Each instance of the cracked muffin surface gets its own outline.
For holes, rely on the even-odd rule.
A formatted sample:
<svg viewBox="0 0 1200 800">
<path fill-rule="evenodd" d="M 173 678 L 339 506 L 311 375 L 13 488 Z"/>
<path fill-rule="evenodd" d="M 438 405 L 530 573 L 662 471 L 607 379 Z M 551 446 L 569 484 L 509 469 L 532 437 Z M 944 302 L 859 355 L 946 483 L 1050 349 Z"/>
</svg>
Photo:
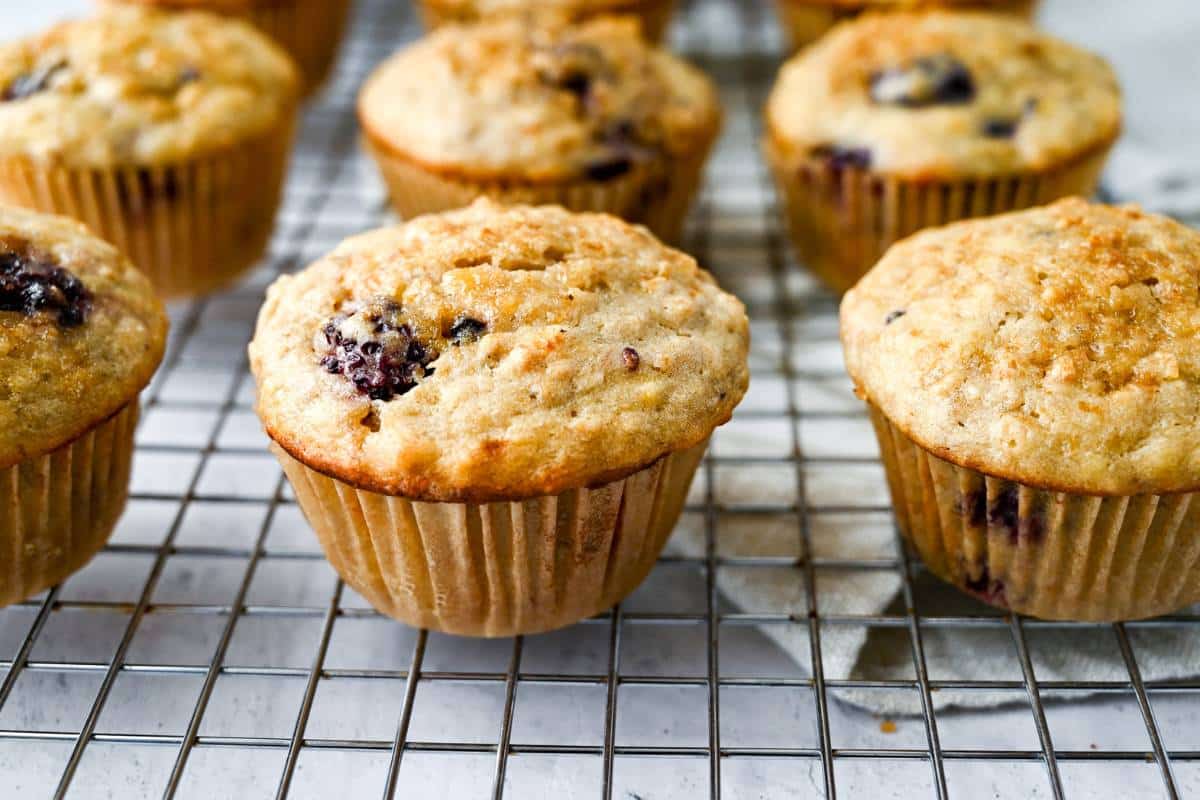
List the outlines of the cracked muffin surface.
<svg viewBox="0 0 1200 800">
<path fill-rule="evenodd" d="M 361 488 L 423 500 L 463 502 L 522 499 L 617 480 L 672 452 L 699 444 L 728 419 L 747 388 L 748 325 L 743 307 L 688 256 L 658 243 L 647 231 L 602 214 L 573 214 L 557 207 L 501 207 L 483 199 L 468 208 L 353 237 L 301 273 L 279 279 L 269 291 L 250 350 L 261 419 L 273 439 L 303 463 Z"/>
<path fill-rule="evenodd" d="M 857 162 L 888 175 L 930 179 L 1001 175 L 1046 169 L 1072 161 L 1114 141 L 1121 126 L 1121 95 L 1114 72 L 1101 57 L 1052 37 L 1015 18 L 981 13 L 938 11 L 869 15 L 842 25 L 785 64 L 766 108 L 769 141 L 785 159 L 853 152 Z"/>
<path fill-rule="evenodd" d="M 83 225 L 60 217 L 0 206 L 0 396 L 0 468 L 55 450 L 119 411 L 147 384 L 163 355 L 167 323 L 165 314 L 148 281 L 116 249 L 92 235 Z"/>
<path fill-rule="evenodd" d="M 74 167 L 107 167 L 119 164 L 150 165 L 169 163 L 231 146 L 273 130 L 295 108 L 299 79 L 291 59 L 268 38 L 246 23 L 202 12 L 168 12 L 130 6 L 104 8 L 92 17 L 61 23 L 40 34 L 0 46 L 0 156 L 18 155 L 59 161 Z"/>
<path fill-rule="evenodd" d="M 624 174 L 640 161 L 657 161 L 707 148 L 721 119 L 715 87 L 701 71 L 640 39 L 634 20 L 605 18 L 574 26 L 557 19 L 532 25 L 513 20 L 441 28 L 392 57 L 371 76 L 359 97 L 359 113 L 366 135 L 381 146 L 433 170 L 475 178 L 516 178 L 522 180 L 605 179 Z"/>
<path fill-rule="evenodd" d="M 1197 490 L 1200 478 L 1200 233 L 1169 219 L 1128 207 L 1108 207 L 1073 198 L 1044 207 L 922 232 L 894 246 L 872 271 L 845 296 L 840 315 L 847 365 L 859 392 L 916 443 L 947 461 L 992 475 L 1039 487 L 1087 494 L 1124 495 Z"/>
</svg>

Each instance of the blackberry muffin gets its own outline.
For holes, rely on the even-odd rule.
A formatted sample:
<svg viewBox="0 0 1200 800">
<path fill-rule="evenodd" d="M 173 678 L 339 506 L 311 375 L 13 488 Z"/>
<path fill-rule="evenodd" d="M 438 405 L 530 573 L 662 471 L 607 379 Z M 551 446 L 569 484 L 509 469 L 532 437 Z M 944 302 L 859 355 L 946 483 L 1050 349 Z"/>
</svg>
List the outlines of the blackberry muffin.
<svg viewBox="0 0 1200 800">
<path fill-rule="evenodd" d="M 932 12 L 925 14 L 871 15 L 841 26 L 785 65 L 767 104 L 765 147 L 794 244 L 802 262 L 830 287 L 841 292 L 853 285 L 893 242 L 921 228 L 1043 204 L 1065 196 L 1090 194 L 1121 126 L 1121 96 L 1113 71 L 1100 57 L 1047 36 L 1015 18 L 984 14 Z"/>
<path fill-rule="evenodd" d="M 365 143 L 379 165 L 397 212 L 404 218 L 465 206 L 480 194 L 511 203 L 560 204 L 576 211 L 605 211 L 648 226 L 662 239 L 677 240 L 722 120 L 715 87 L 700 71 L 636 37 L 636 23 L 628 19 L 603 19 L 575 26 L 555 21 L 530 26 L 515 20 L 443 28 L 397 54 L 377 70 L 361 92 L 358 107 Z"/>
<path fill-rule="evenodd" d="M 1200 432 L 1195 423 L 1200 396 L 1200 234 L 1173 221 L 1129 207 L 1093 206 L 1075 197 L 1044 207 L 923 232 L 895 246 L 842 302 L 841 331 L 849 371 L 875 423 L 900 528 L 933 572 L 988 603 L 1046 619 L 1123 620 L 1168 613 L 1200 600 Z"/>
<path fill-rule="evenodd" d="M 1032 20 L 1038 4 L 1037 0 L 775 0 L 779 17 L 794 47 L 798 49 L 816 41 L 838 23 L 867 12 L 892 12 L 924 9 L 975 10 L 1014 14 Z"/>
<path fill-rule="evenodd" d="M 292 61 L 274 43 L 246 23 L 199 12 L 175 14 L 131 7 L 106 9 L 91 18 L 62 23 L 41 34 L 0 46 L 0 201 L 77 217 L 129 255 L 166 297 L 203 293 L 228 283 L 262 256 L 271 233 L 294 128 L 298 80 Z"/>
<path fill-rule="evenodd" d="M 348 20 L 351 4 L 350 0 L 97 0 L 103 5 L 137 5 L 171 11 L 189 11 L 200 10 L 245 19 L 271 37 L 293 57 L 300 69 L 306 93 L 312 91 L 323 83 L 332 67 Z"/>
<path fill-rule="evenodd" d="M 522 17 L 528 20 L 551 13 L 562 15 L 574 21 L 582 21 L 604 15 L 624 15 L 635 16 L 640 20 L 643 34 L 651 41 L 662 40 L 677 6 L 677 0 L 419 0 L 418 4 L 428 27 L 432 29 L 451 23 L 471 23 L 508 17 Z"/>
<path fill-rule="evenodd" d="M 712 430 L 727 420 L 747 389 L 748 324 L 743 307 L 688 256 L 662 245 L 644 229 L 607 215 L 571 213 L 559 207 L 502 207 L 482 199 L 471 206 L 354 237 L 298 275 L 281 277 L 270 289 L 248 352 L 259 392 L 257 410 L 304 511 L 338 574 L 382 612 L 413 625 L 465 635 L 506 636 L 554 629 L 605 610 L 624 597 L 647 575 L 676 521 Z"/>
<path fill-rule="evenodd" d="M 91 235 L 82 224 L 63 218 L 0 205 L 0 392 L 5 400 L 0 406 L 0 606 L 18 602 L 58 583 L 91 559 L 107 540 L 125 505 L 140 390 L 147 384 L 162 358 L 167 325 L 165 314 L 148 281 L 115 248 Z"/>
</svg>

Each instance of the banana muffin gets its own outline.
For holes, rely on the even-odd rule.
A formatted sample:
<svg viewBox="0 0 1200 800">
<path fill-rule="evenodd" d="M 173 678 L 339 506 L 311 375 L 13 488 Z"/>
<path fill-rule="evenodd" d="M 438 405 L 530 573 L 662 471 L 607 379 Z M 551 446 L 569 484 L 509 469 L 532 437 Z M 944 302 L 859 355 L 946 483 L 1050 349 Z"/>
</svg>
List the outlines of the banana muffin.
<svg viewBox="0 0 1200 800">
<path fill-rule="evenodd" d="M 551 13 L 561 15 L 575 21 L 582 21 L 603 15 L 630 15 L 640 19 L 643 34 L 652 42 L 662 39 L 674 13 L 678 0 L 419 0 L 419 6 L 428 27 L 432 29 L 448 23 L 471 23 L 508 17 L 521 17 L 531 21 Z"/>
<path fill-rule="evenodd" d="M 867 16 L 841 26 L 785 65 L 767 104 L 765 146 L 795 248 L 802 262 L 834 290 L 845 291 L 897 240 L 921 228 L 1043 204 L 1065 196 L 1090 194 L 1121 125 L 1121 94 L 1113 71 L 1100 57 L 1043 34 L 1014 18 L 983 14 L 932 12 Z"/>
<path fill-rule="evenodd" d="M 87 562 L 104 545 L 125 505 L 140 391 L 147 384 L 162 358 L 167 326 L 165 314 L 148 281 L 115 248 L 90 234 L 82 224 L 63 218 L 0 205 L 0 392 L 5 400 L 0 411 L 0 606 L 20 601 L 58 583 Z"/>
<path fill-rule="evenodd" d="M 1200 396 L 1200 232 L 1133 207 L 1091 205 L 1075 197 L 1041 208 L 925 231 L 895 246 L 842 302 L 841 321 L 847 366 L 876 426 L 900 528 L 933 572 L 989 603 L 1042 618 L 1122 621 L 1170 612 L 1200 600 L 1200 430 L 1195 423 Z"/>
<path fill-rule="evenodd" d="M 199 12 L 169 13 L 132 7 L 105 9 L 90 18 L 62 23 L 43 33 L 0 46 L 0 201 L 76 216 L 131 257 L 165 297 L 201 293 L 227 283 L 261 257 L 272 230 L 295 121 L 298 79 L 291 59 L 268 38 L 244 22 Z"/>
<path fill-rule="evenodd" d="M 576 26 L 554 21 L 530 26 L 516 20 L 443 28 L 396 54 L 374 73 L 360 94 L 358 109 L 366 145 L 378 163 L 397 212 L 404 218 L 465 206 L 481 194 L 509 203 L 560 204 L 576 211 L 605 211 L 648 226 L 662 239 L 676 240 L 722 122 L 715 86 L 702 72 L 637 37 L 634 20 L 603 19 Z"/>
<path fill-rule="evenodd" d="M 1016 14 L 1027 19 L 1032 19 L 1038 5 L 1038 0 L 775 0 L 780 20 L 794 48 L 800 48 L 816 41 L 838 23 L 867 12 L 880 13 L 942 8 L 953 10 L 975 10 Z"/>
<path fill-rule="evenodd" d="M 282 277 L 269 290 L 249 352 L 258 391 L 257 410 L 306 515 L 339 575 L 381 611 L 408 623 L 457 634 L 503 636 L 553 629 L 605 610 L 629 593 L 647 575 L 676 521 L 712 430 L 727 421 L 747 388 L 748 324 L 743 307 L 688 256 L 660 244 L 649 232 L 608 215 L 571 213 L 559 207 L 503 207 L 482 199 L 472 206 L 353 237 L 298 275 Z"/>
<path fill-rule="evenodd" d="M 104 5 L 139 5 L 173 11 L 201 10 L 244 19 L 273 38 L 294 58 L 301 71 L 306 92 L 310 92 L 324 82 L 335 60 L 348 19 L 351 6 L 350 0 L 98 0 Z"/>
</svg>

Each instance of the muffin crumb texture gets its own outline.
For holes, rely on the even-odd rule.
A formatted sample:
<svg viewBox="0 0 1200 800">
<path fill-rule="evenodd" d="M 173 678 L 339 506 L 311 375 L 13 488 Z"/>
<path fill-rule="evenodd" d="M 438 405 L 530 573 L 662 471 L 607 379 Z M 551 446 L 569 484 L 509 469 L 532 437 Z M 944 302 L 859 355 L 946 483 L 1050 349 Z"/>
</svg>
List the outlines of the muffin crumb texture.
<svg viewBox="0 0 1200 800">
<path fill-rule="evenodd" d="M 41 34 L 0 46 L 0 156 L 23 156 L 57 160 L 75 167 L 107 167 L 115 164 L 158 165 L 225 148 L 273 129 L 295 106 L 299 81 L 291 59 L 270 40 L 246 23 L 201 12 L 164 12 L 133 6 L 109 7 L 88 18 L 61 23 Z"/>
<path fill-rule="evenodd" d="M 1018 19 L 970 12 L 906 13 L 867 16 L 839 27 L 786 64 L 768 102 L 767 117 L 772 145 L 788 160 L 840 153 L 854 153 L 854 166 L 868 166 L 882 174 L 920 178 L 1002 175 L 1015 171 L 1042 170 L 1064 163 L 1111 143 L 1121 128 L 1120 90 L 1112 69 L 1098 56 L 1051 37 Z"/>
<path fill-rule="evenodd" d="M 114 248 L 93 236 L 84 226 L 66 219 L 0 206 L 0 392 L 6 400 L 0 407 L 0 468 L 55 449 L 118 412 L 146 385 L 162 357 L 168 321 L 147 280 Z"/>
<path fill-rule="evenodd" d="M 1174 221 L 1130 207 L 1096 206 L 1074 197 L 1045 207 L 923 232 L 895 246 L 842 302 L 842 332 L 848 368 L 860 392 L 918 444 L 948 461 L 992 475 L 1044 488 L 1095 494 L 1131 494 L 1197 490 L 1200 482 L 1200 234 Z"/>
<path fill-rule="evenodd" d="M 603 214 L 572 214 L 556 207 L 505 207 L 481 200 L 466 210 L 425 217 L 353 238 L 298 275 L 281 278 L 269 291 L 249 353 L 258 385 L 259 413 L 272 437 L 303 463 L 361 488 L 415 499 L 466 502 L 521 499 L 617 480 L 672 452 L 695 446 L 728 418 L 746 390 L 748 327 L 743 307 L 689 257 L 662 245 L 644 230 Z"/>
</svg>

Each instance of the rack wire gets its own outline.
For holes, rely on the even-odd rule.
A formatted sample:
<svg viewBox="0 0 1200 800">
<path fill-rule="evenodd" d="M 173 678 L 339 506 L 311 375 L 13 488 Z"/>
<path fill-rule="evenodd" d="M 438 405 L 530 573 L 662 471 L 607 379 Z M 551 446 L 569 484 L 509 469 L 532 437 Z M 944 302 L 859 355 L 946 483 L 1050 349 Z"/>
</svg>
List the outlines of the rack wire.
<svg viewBox="0 0 1200 800">
<path fill-rule="evenodd" d="M 703 553 L 668 552 L 642 589 L 615 610 L 556 634 L 496 641 L 461 640 L 406 628 L 380 616 L 333 575 L 307 528 L 254 420 L 245 348 L 263 291 L 274 275 L 314 260 L 343 237 L 387 221 L 385 199 L 356 143 L 353 92 L 371 67 L 419 30 L 407 3 L 364 1 L 333 84 L 307 113 L 271 256 L 261 270 L 235 290 L 173 310 L 173 332 L 163 368 L 146 394 L 129 511 L 108 549 L 64 585 L 0 613 L 0 795 L 27 797 L 388 797 L 716 798 L 894 796 L 1183 796 L 1200 790 L 1200 681 L 1143 679 L 1139 639 L 1170 627 L 1200 627 L 1194 612 L 1142 623 L 1094 626 L 1026 620 L 974 605 L 968 613 L 938 614 L 926 596 L 920 570 L 896 540 L 864 414 L 850 393 L 837 350 L 835 304 L 790 261 L 756 149 L 759 109 L 779 59 L 780 39 L 760 4 L 703 0 L 690 5 L 673 43 L 718 78 L 729 113 L 728 130 L 689 228 L 686 247 L 745 300 L 752 316 L 754 390 L 704 462 L 682 523 L 703 532 Z M 902 632 L 911 678 L 880 680 L 830 673 L 822 648 L 837 625 Z M 945 680 L 925 648 L 931 630 L 985 632 L 1010 639 L 1018 671 L 1004 679 Z M 1108 679 L 1038 680 L 1034 654 L 1065 630 L 1111 637 L 1125 671 Z M 736 570 L 788 571 L 801 589 L 807 614 L 733 607 L 718 591 L 719 575 Z M 902 609 L 867 615 L 832 609 L 822 587 L 828 574 L 893 573 L 901 585 Z M 921 714 L 913 719 L 882 720 L 836 699 L 843 690 L 918 695 Z M 1015 706 L 961 717 L 936 707 L 937 691 L 1008 692 Z M 887 529 L 878 554 L 870 558 L 838 552 L 839 533 L 863 526 Z M 767 526 L 783 531 L 784 555 L 741 554 L 738 531 Z M 786 626 L 807 638 L 807 653 L 785 657 L 758 633 L 764 626 Z M 1058 719 L 1059 699 L 1096 715 Z"/>
</svg>

